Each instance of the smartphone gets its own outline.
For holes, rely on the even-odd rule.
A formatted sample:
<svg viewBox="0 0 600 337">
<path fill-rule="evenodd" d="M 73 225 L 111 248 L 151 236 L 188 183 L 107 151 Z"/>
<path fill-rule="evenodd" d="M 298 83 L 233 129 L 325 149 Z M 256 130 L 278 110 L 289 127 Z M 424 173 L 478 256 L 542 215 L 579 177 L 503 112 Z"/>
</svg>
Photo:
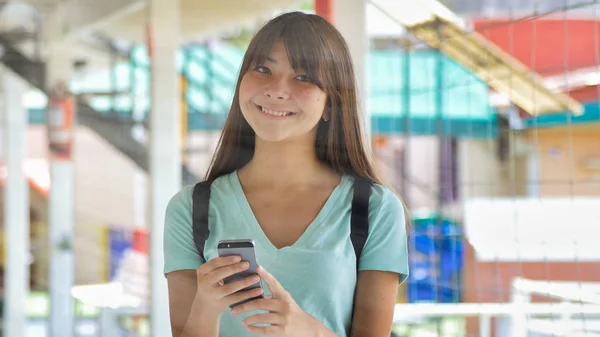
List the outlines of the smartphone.
<svg viewBox="0 0 600 337">
<path fill-rule="evenodd" d="M 241 256 L 242 261 L 246 261 L 249 262 L 249 268 L 241 272 L 228 277 L 223 280 L 225 284 L 237 281 L 253 275 L 257 274 L 257 264 L 254 241 L 249 239 L 244 239 L 240 240 L 219 240 L 217 249 L 220 257 L 235 255 Z M 261 295 L 251 298 L 245 300 L 231 305 L 230 309 L 236 306 L 256 299 L 263 298 L 262 293 Z M 245 291 L 257 288 L 263 288 L 260 281 L 241 290 L 241 291 Z"/>
</svg>

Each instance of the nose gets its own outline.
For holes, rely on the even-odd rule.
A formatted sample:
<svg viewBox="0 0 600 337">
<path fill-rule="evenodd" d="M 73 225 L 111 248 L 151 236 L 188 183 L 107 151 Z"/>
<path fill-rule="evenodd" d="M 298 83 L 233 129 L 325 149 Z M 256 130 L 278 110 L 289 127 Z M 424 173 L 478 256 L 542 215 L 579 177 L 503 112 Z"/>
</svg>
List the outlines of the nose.
<svg viewBox="0 0 600 337">
<path fill-rule="evenodd" d="M 274 79 L 267 87 L 265 91 L 265 96 L 266 96 L 272 99 L 283 100 L 290 98 L 290 92 L 285 79 Z"/>
</svg>

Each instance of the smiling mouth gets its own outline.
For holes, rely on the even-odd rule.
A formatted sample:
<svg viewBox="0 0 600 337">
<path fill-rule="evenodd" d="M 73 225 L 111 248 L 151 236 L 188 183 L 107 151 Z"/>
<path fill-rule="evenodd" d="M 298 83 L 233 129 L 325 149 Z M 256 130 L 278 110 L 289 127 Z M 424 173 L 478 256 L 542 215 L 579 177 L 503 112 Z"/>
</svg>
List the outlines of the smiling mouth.
<svg viewBox="0 0 600 337">
<path fill-rule="evenodd" d="M 294 115 L 294 113 L 293 112 L 285 111 L 279 111 L 268 109 L 262 106 L 258 105 L 256 105 L 258 109 L 262 111 L 264 113 L 273 116 L 280 117 L 284 117 Z"/>
</svg>

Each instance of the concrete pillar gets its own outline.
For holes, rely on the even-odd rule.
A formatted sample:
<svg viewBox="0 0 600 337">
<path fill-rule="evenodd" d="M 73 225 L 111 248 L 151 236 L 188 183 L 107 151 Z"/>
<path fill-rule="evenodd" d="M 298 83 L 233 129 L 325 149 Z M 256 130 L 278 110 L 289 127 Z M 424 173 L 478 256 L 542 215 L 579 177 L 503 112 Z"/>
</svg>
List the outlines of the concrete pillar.
<svg viewBox="0 0 600 337">
<path fill-rule="evenodd" d="M 50 171 L 51 185 L 48 198 L 49 216 L 48 232 L 49 240 L 49 279 L 50 313 L 49 328 L 51 337 L 74 337 L 74 304 L 71 292 L 74 282 L 74 269 L 73 242 L 75 215 L 74 178 L 74 165 L 71 159 L 53 160 L 50 155 Z M 46 91 L 50 92 L 62 85 L 68 88 L 72 75 L 72 46 L 64 37 L 64 21 L 63 8 L 59 5 L 50 12 L 44 21 L 45 40 L 47 48 Z"/>
<path fill-rule="evenodd" d="M 150 212 L 151 293 L 151 326 L 152 336 L 159 337 L 171 336 L 168 303 L 167 283 L 163 273 L 164 262 L 163 249 L 163 239 L 164 219 L 166 207 L 171 197 L 181 189 L 181 116 L 180 112 L 181 90 L 176 61 L 176 53 L 180 39 L 180 14 L 179 1 L 149 0 L 149 39 L 151 58 L 151 102 L 150 125 Z"/>
<path fill-rule="evenodd" d="M 360 107 L 364 113 L 363 125 L 367 139 L 366 145 L 370 150 L 371 144 L 370 140 L 371 132 L 371 115 L 368 109 L 368 100 L 369 96 L 368 85 L 368 65 L 367 60 L 369 49 L 369 41 L 366 23 L 366 12 L 367 0 L 331 0 L 333 3 L 333 18 L 335 18 L 334 24 L 346 40 L 353 60 L 357 79 L 357 84 L 361 105 Z"/>
<path fill-rule="evenodd" d="M 5 138 L 5 145 L 4 149 L 6 164 L 6 174 L 4 186 L 4 220 L 6 240 L 6 261 L 4 298 L 5 302 L 3 327 L 5 336 L 25 336 L 27 315 L 26 302 L 29 290 L 29 259 L 30 253 L 29 246 L 29 189 L 24 170 L 24 164 L 26 149 L 26 135 L 28 120 L 28 114 L 22 102 L 22 98 L 27 89 L 27 84 L 19 77 L 7 68 L 3 73 L 4 101 L 4 115 L 3 122 Z"/>
</svg>

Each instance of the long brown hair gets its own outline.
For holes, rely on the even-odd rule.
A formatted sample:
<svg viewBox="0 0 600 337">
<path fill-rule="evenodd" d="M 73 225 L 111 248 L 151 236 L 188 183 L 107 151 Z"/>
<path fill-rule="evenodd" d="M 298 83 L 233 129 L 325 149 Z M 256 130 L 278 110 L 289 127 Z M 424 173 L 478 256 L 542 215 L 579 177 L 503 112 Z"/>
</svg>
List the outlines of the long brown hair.
<svg viewBox="0 0 600 337">
<path fill-rule="evenodd" d="M 381 183 L 365 150 L 359 118 L 359 109 L 353 64 L 345 40 L 336 28 L 320 16 L 298 12 L 289 12 L 281 15 L 269 21 L 254 36 L 245 54 L 239 74 L 231 107 L 214 156 L 205 179 L 210 181 L 241 168 L 253 158 L 255 144 L 255 133 L 242 115 L 239 100 L 239 90 L 242 77 L 253 66 L 262 65 L 276 42 L 281 41 L 285 46 L 292 68 L 304 70 L 309 79 L 326 93 L 328 98 L 325 108 L 330 118 L 328 122 L 320 120 L 317 130 L 315 146 L 318 159 L 328 165 L 337 172 L 371 180 L 375 183 Z"/>
</svg>

